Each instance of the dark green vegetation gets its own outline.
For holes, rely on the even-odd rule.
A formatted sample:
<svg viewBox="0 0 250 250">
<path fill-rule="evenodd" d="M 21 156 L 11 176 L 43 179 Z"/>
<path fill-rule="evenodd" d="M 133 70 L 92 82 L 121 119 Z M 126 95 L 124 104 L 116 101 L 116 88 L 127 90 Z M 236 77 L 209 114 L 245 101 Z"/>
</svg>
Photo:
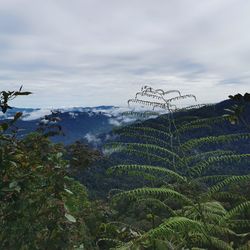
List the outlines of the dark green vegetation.
<svg viewBox="0 0 250 250">
<path fill-rule="evenodd" d="M 95 245 L 94 239 L 91 235 L 91 230 L 95 230 L 95 225 L 92 221 L 88 221 L 95 213 L 94 209 L 88 199 L 86 190 L 83 185 L 71 178 L 68 167 L 70 162 L 72 162 L 72 171 L 78 171 L 74 167 L 80 150 L 83 155 L 80 159 L 82 160 L 81 167 L 85 167 L 91 157 L 88 148 L 83 148 L 78 145 L 77 150 L 73 150 L 75 146 L 73 144 L 68 152 L 63 148 L 63 145 L 50 143 L 49 136 L 60 132 L 60 128 L 55 127 L 48 122 L 46 126 L 41 126 L 38 131 L 30 134 L 25 138 L 21 140 L 16 138 L 17 127 L 15 129 L 15 122 L 23 114 L 17 113 L 13 119 L 7 123 L 2 123 L 0 127 L 0 174 L 1 178 L 0 191 L 0 249 L 69 249 L 80 248 L 84 245 L 86 249 L 94 249 Z M 1 106 L 2 112 L 7 112 L 8 108 L 8 101 L 17 96 L 31 94 L 20 90 L 16 92 L 1 92 Z M 69 161 L 65 160 L 68 154 L 73 156 Z M 91 227 L 87 226 L 91 223 Z"/>
<path fill-rule="evenodd" d="M 78 142 L 66 147 L 60 144 L 51 143 L 49 137 L 61 132 L 61 128 L 54 125 L 53 120 L 47 122 L 36 132 L 29 135 L 22 139 L 17 139 L 15 123 L 22 114 L 18 113 L 10 123 L 2 123 L 0 137 L 1 149 L 0 154 L 1 176 L 0 197 L 1 201 L 0 212 L 1 221 L 0 238 L 0 249 L 134 249 L 138 250 L 149 249 L 155 250 L 180 249 L 250 249 L 250 142 L 249 117 L 250 111 L 249 94 L 232 96 L 231 101 L 217 113 L 213 106 L 175 112 L 115 130 L 116 139 L 105 146 L 109 156 L 100 161 L 101 155 Z M 89 201 L 86 188 L 76 180 L 85 174 L 93 178 L 92 183 L 99 182 L 99 189 L 103 187 L 102 198 L 106 187 L 111 188 L 106 199 Z M 7 104 L 11 96 L 29 95 L 21 90 L 17 92 L 1 92 L 1 108 L 4 113 L 10 108 Z M 99 160 L 96 167 L 89 170 L 85 168 L 94 160 Z M 89 189 L 90 194 L 100 194 L 100 191 Z M 98 170 L 98 166 L 107 169 L 108 178 L 104 170 Z M 91 186 L 97 189 L 97 184 Z"/>
</svg>

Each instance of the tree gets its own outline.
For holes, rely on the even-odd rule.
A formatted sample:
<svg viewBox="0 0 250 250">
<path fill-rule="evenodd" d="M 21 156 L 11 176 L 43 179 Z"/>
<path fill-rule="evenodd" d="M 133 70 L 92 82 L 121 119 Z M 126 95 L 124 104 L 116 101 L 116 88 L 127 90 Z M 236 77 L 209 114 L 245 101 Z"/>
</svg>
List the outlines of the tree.
<svg viewBox="0 0 250 250">
<path fill-rule="evenodd" d="M 20 139 L 13 134 L 12 128 L 17 120 L 21 117 L 22 113 L 17 113 L 12 121 L 1 123 L 0 140 L 0 176 L 1 180 L 0 189 L 0 249 L 73 249 L 79 247 L 83 247 L 87 249 L 94 249 L 93 240 L 90 235 L 84 219 L 90 205 L 85 188 L 79 183 L 68 176 L 68 162 L 65 158 L 63 149 L 60 145 L 50 142 L 48 133 L 36 132 L 29 135 L 25 139 Z M 30 94 L 30 92 L 21 92 L 22 88 L 18 92 L 12 91 L 2 91 L 0 95 L 2 112 L 6 112 L 10 108 L 8 101 L 18 96 Z"/>
<path fill-rule="evenodd" d="M 126 242 L 118 241 L 116 249 L 215 249 L 236 249 L 249 244 L 250 218 L 250 201 L 249 192 L 242 191 L 249 188 L 249 182 L 250 178 L 248 166 L 250 158 L 250 154 L 244 154 L 230 150 L 226 150 L 221 146 L 228 143 L 232 144 L 238 141 L 249 141 L 250 133 L 243 133 L 223 135 L 195 137 L 191 138 L 186 137 L 188 132 L 202 129 L 210 125 L 227 121 L 228 117 L 218 117 L 206 118 L 188 117 L 179 120 L 170 109 L 170 113 L 157 119 L 155 126 L 150 123 L 145 122 L 116 130 L 120 136 L 117 141 L 106 145 L 113 153 L 123 155 L 134 162 L 129 164 L 120 164 L 112 167 L 108 170 L 110 174 L 135 175 L 145 179 L 150 175 L 153 181 L 144 183 L 145 186 L 131 190 L 125 191 L 118 190 L 113 196 L 113 202 L 119 203 L 121 199 L 137 204 L 141 203 L 160 206 L 167 212 L 162 217 L 156 210 L 151 209 L 151 218 L 160 216 L 161 220 L 159 224 L 152 224 L 152 228 L 144 233 L 138 233 L 133 239 Z M 239 166 L 245 168 L 245 175 L 237 175 L 239 171 L 236 167 Z M 128 140 L 127 134 L 137 138 L 137 142 Z M 159 119 L 163 121 L 159 127 Z M 213 146 L 213 150 L 208 146 Z M 224 167 L 228 167 L 226 172 Z M 157 105 L 153 102 L 152 106 Z"/>
</svg>

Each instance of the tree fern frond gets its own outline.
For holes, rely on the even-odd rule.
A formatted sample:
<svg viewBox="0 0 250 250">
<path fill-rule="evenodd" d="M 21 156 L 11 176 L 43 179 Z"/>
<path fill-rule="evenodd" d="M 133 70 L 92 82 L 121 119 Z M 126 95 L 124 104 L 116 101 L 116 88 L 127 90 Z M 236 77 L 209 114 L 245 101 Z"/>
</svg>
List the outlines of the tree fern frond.
<svg viewBox="0 0 250 250">
<path fill-rule="evenodd" d="M 202 145 L 209 144 L 210 144 L 229 143 L 230 141 L 230 143 L 241 140 L 246 140 L 250 139 L 250 133 L 241 133 L 237 134 L 231 134 L 227 135 L 213 136 L 203 137 L 196 139 L 191 139 L 181 145 L 180 148 L 184 151 L 188 151 L 194 148 L 196 148 Z"/>
<path fill-rule="evenodd" d="M 209 170 L 209 168 L 214 167 L 215 164 L 237 164 L 241 162 L 242 160 L 246 160 L 249 161 L 250 159 L 250 154 L 235 154 L 233 155 L 225 155 L 213 157 L 211 157 L 206 160 L 202 162 L 197 164 L 189 169 L 190 174 L 191 173 L 196 173 L 199 177 L 203 171 Z"/>
<path fill-rule="evenodd" d="M 238 220 L 232 220 L 228 221 L 229 226 L 234 229 L 249 229 L 250 227 L 250 220 L 244 219 L 246 220 L 242 219 L 243 220 L 236 219 Z"/>
<path fill-rule="evenodd" d="M 162 139 L 168 139 L 172 136 L 171 134 L 158 129 L 153 128 L 149 127 L 132 126 L 128 127 L 125 127 L 121 129 L 115 131 L 118 135 L 121 132 L 125 132 L 136 131 L 140 132 L 147 133 L 147 135 L 150 135 L 157 136 Z"/>
<path fill-rule="evenodd" d="M 184 158 L 183 162 L 187 163 L 185 164 L 190 164 L 190 163 L 199 161 L 203 161 L 207 158 L 213 157 L 217 156 L 215 157 L 226 155 L 231 155 L 236 153 L 234 151 L 226 150 L 213 150 L 211 151 L 201 152 L 201 153 L 185 157 Z"/>
<path fill-rule="evenodd" d="M 237 183 L 240 182 L 242 183 L 244 181 L 249 181 L 250 179 L 250 175 L 244 175 L 242 176 L 231 176 L 220 182 L 210 188 L 208 192 L 208 195 L 211 195 L 217 192 L 223 188 L 224 187 L 229 185 L 233 183 Z"/>
<path fill-rule="evenodd" d="M 140 203 L 148 204 L 163 208 L 164 209 L 172 216 L 176 216 L 176 212 L 171 208 L 163 202 L 158 199 L 152 198 L 145 198 L 141 199 L 138 199 L 137 202 Z"/>
<path fill-rule="evenodd" d="M 214 105 L 214 104 L 209 103 L 205 103 L 203 104 L 199 104 L 187 106 L 183 108 L 178 108 L 174 111 L 177 112 L 184 112 L 192 110 L 199 109 L 205 107 L 215 106 Z"/>
<path fill-rule="evenodd" d="M 224 217 L 227 220 L 231 219 L 247 210 L 248 212 L 250 209 L 250 201 L 245 201 L 247 202 L 244 202 L 238 205 L 229 211 L 228 211 Z"/>
<path fill-rule="evenodd" d="M 208 202 L 202 203 L 198 205 L 197 203 L 195 206 L 187 206 L 183 207 L 182 212 L 185 216 L 191 219 L 198 220 L 200 220 L 202 216 L 205 220 L 212 222 L 217 222 L 221 220 L 222 216 L 226 215 L 226 211 L 224 207 L 219 202 L 215 201 L 210 201 Z"/>
<path fill-rule="evenodd" d="M 174 157 L 179 158 L 179 155 L 172 151 L 163 147 L 157 146 L 153 144 L 134 143 L 133 143 L 115 142 L 111 143 L 109 143 L 105 145 L 105 148 L 117 149 L 119 152 L 120 148 L 122 148 L 126 147 L 128 149 L 139 149 L 144 151 L 147 150 L 150 152 L 153 151 L 160 153 L 161 152 L 162 154 Z"/>
<path fill-rule="evenodd" d="M 200 119 L 200 118 L 193 120 L 184 124 L 180 126 L 177 126 L 177 129 L 181 131 L 186 129 L 187 128 L 198 125 L 204 125 L 202 124 L 211 125 L 209 126 L 216 124 L 216 123 L 220 123 L 225 121 L 225 118 L 220 116 L 218 117 L 213 117 Z"/>
<path fill-rule="evenodd" d="M 145 92 L 140 92 L 136 93 L 136 100 L 138 96 L 142 96 L 151 97 L 155 99 L 162 100 L 163 99 L 162 95 L 156 94 Z"/>
<path fill-rule="evenodd" d="M 139 188 L 128 191 L 125 191 L 114 195 L 113 198 L 115 199 L 119 199 L 125 197 L 133 199 L 133 198 L 138 197 L 142 197 L 147 196 L 157 198 L 166 198 L 173 199 L 173 198 L 181 202 L 183 202 L 189 204 L 193 204 L 192 200 L 189 199 L 189 198 L 182 194 L 178 193 L 178 192 L 168 188 L 150 188 L 147 187 L 143 188 Z"/>
<path fill-rule="evenodd" d="M 153 136 L 148 135 L 144 135 L 136 133 L 131 133 L 126 132 L 118 134 L 123 137 L 124 136 L 126 138 L 137 138 L 137 139 L 145 141 L 145 143 L 150 143 L 156 145 L 161 145 L 167 147 L 169 147 L 170 144 L 164 140 L 158 138 Z"/>
<path fill-rule="evenodd" d="M 168 109 L 168 105 L 165 103 L 156 102 L 143 100 L 139 99 L 129 99 L 128 102 L 129 107 L 131 103 L 141 104 L 146 106 L 150 106 L 154 108 L 157 107 L 164 109 Z"/>
<path fill-rule="evenodd" d="M 191 94 L 186 94 L 188 95 L 183 95 L 171 98 L 166 100 L 167 104 L 168 103 L 175 101 L 182 100 L 180 99 L 193 98 L 196 102 L 196 96 Z"/>
<path fill-rule="evenodd" d="M 231 175 L 208 175 L 210 176 L 205 176 L 199 177 L 194 179 L 195 182 L 204 182 L 202 183 L 206 182 L 204 183 L 208 182 L 210 183 L 211 182 L 217 182 L 225 180 L 227 178 L 233 176 Z"/>
<path fill-rule="evenodd" d="M 211 117 L 213 118 L 208 118 L 198 119 L 200 118 L 191 121 L 184 124 L 182 124 L 177 126 L 177 130 L 173 132 L 175 134 L 184 133 L 194 129 L 207 128 L 211 128 L 211 126 L 217 123 L 225 121 L 226 120 L 222 117 Z"/>
<path fill-rule="evenodd" d="M 148 232 L 147 233 L 147 237 L 154 238 L 164 238 L 168 239 L 172 236 L 179 233 L 184 234 L 188 233 L 189 231 L 193 231 L 199 232 L 204 231 L 204 227 L 203 226 L 200 222 L 186 218 L 187 217 L 172 217 L 168 219 L 163 223 L 161 224 L 157 227 L 158 228 L 152 229 Z"/>
<path fill-rule="evenodd" d="M 108 169 L 108 173 L 111 174 L 109 173 L 117 172 L 121 174 L 133 170 L 137 170 L 149 172 L 153 173 L 157 173 L 157 174 L 161 173 L 175 179 L 176 180 L 183 182 L 185 182 L 187 181 L 186 177 L 184 177 L 177 173 L 171 170 L 165 168 L 153 166 L 147 165 L 117 165 L 119 166 L 115 166 Z"/>
<path fill-rule="evenodd" d="M 203 128 L 210 129 L 212 128 L 211 125 L 205 124 L 197 124 L 195 125 L 186 125 L 180 128 L 176 128 L 178 129 L 174 131 L 173 134 L 174 135 L 180 135 L 182 133 L 186 133 L 191 131 L 189 130 L 199 129 Z"/>
<path fill-rule="evenodd" d="M 159 112 L 149 111 L 143 111 L 139 112 L 135 111 L 125 111 L 127 112 L 123 112 L 120 114 L 124 116 L 128 116 L 139 117 L 146 118 L 154 116 L 158 116 L 159 114 Z"/>
<path fill-rule="evenodd" d="M 219 191 L 221 192 L 213 192 L 212 194 L 208 194 L 212 197 L 217 200 L 221 200 L 225 202 L 229 202 L 227 201 L 234 202 L 243 202 L 247 200 L 244 196 L 230 192 L 225 192 Z"/>
<path fill-rule="evenodd" d="M 150 181 L 159 181 L 155 175 L 148 173 L 143 172 L 141 171 L 132 170 L 124 172 L 129 176 L 136 176 L 144 179 Z"/>
<path fill-rule="evenodd" d="M 149 157 L 151 164 L 154 161 L 158 163 L 161 163 L 161 165 L 165 166 L 172 169 L 173 167 L 173 163 L 167 158 L 162 157 L 157 155 L 157 154 L 150 153 L 143 151 L 133 149 L 129 149 L 125 147 L 123 148 L 115 149 L 117 150 L 114 152 L 119 152 L 134 156 L 138 156 L 143 158 L 146 160 L 148 160 Z"/>
<path fill-rule="evenodd" d="M 216 237 L 205 237 L 203 234 L 199 233 L 194 233 L 196 234 L 192 234 L 191 238 L 194 244 L 198 244 L 200 246 L 206 247 L 206 249 L 210 249 L 227 250 L 233 250 L 232 246 L 224 241 Z"/>
</svg>

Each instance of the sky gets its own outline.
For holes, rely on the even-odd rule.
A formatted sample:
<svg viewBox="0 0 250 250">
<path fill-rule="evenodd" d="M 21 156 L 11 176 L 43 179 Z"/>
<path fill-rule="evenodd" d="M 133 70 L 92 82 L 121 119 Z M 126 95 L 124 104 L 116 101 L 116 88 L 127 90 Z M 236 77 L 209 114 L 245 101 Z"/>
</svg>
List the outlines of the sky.
<svg viewBox="0 0 250 250">
<path fill-rule="evenodd" d="M 33 96 L 17 98 L 13 105 L 21 107 L 61 107 L 111 105 L 126 105 L 127 99 L 132 98 L 142 85 L 149 85 L 155 88 L 161 88 L 165 90 L 178 89 L 184 94 L 196 94 L 199 103 L 213 103 L 226 99 L 229 94 L 250 92 L 250 1 L 244 0 L 110 0 L 0 0 L 0 90 L 16 90 L 23 84 L 25 91 L 33 91 Z"/>
</svg>

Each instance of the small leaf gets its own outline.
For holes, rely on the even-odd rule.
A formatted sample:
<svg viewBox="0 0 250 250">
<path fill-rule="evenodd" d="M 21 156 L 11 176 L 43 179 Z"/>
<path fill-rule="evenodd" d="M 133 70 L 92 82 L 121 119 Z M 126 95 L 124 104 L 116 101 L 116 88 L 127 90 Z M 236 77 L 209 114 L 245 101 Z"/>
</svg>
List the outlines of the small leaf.
<svg viewBox="0 0 250 250">
<path fill-rule="evenodd" d="M 73 194 L 73 192 L 66 188 L 64 188 L 65 191 L 70 194 Z"/>
<path fill-rule="evenodd" d="M 63 155 L 63 153 L 62 152 L 58 152 L 56 155 L 56 156 L 58 159 L 62 157 Z"/>
<path fill-rule="evenodd" d="M 14 95 L 17 96 L 29 95 L 33 93 L 31 92 L 15 92 Z"/>
<path fill-rule="evenodd" d="M 13 188 L 17 187 L 18 183 L 15 181 L 14 181 L 9 184 L 9 188 Z"/>
<path fill-rule="evenodd" d="M 14 122 L 18 120 L 23 114 L 22 112 L 17 112 L 14 117 L 14 121 L 13 119 Z"/>
<path fill-rule="evenodd" d="M 17 191 L 19 194 L 21 190 L 21 187 L 20 186 L 16 186 L 15 191 Z"/>
<path fill-rule="evenodd" d="M 65 216 L 70 222 L 75 223 L 76 221 L 76 219 L 71 215 L 67 213 L 65 213 Z"/>
</svg>

